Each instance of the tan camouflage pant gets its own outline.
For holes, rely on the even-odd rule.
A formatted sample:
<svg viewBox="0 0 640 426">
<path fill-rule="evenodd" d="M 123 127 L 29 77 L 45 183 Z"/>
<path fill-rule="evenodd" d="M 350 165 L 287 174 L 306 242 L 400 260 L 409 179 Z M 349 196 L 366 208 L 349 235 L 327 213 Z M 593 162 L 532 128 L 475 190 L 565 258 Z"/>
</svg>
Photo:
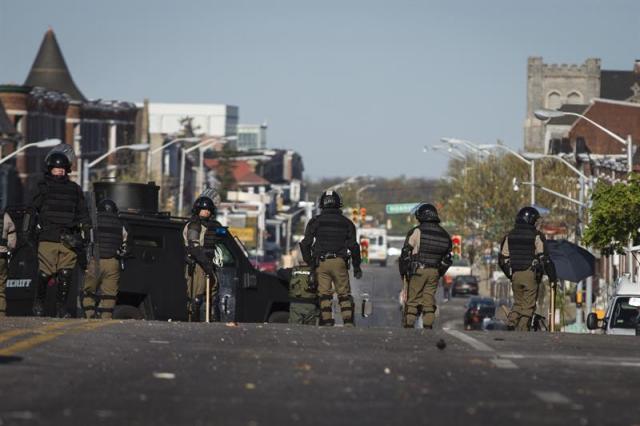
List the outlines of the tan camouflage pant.
<svg viewBox="0 0 640 426">
<path fill-rule="evenodd" d="M 206 275 L 204 271 L 197 263 L 194 270 L 193 278 L 189 274 L 188 266 L 185 273 L 185 277 L 187 284 L 187 297 L 190 299 L 204 295 L 206 288 Z M 215 275 L 210 280 L 210 291 L 212 304 L 218 293 L 218 281 Z"/>
<path fill-rule="evenodd" d="M 408 285 L 407 298 L 404 311 L 404 321 L 403 325 L 406 327 L 413 327 L 418 316 L 422 311 L 423 319 L 423 325 L 426 327 L 432 327 L 435 320 L 435 313 L 436 309 L 435 300 L 435 296 L 439 279 L 439 274 L 437 268 L 419 268 L 411 278 Z"/>
<path fill-rule="evenodd" d="M 87 318 L 92 318 L 96 311 L 100 313 L 100 317 L 108 319 L 112 318 L 119 285 L 120 271 L 120 265 L 118 260 L 114 258 L 112 259 L 100 259 L 98 271 L 96 269 L 96 259 L 92 260 L 85 276 L 84 289 L 84 296 L 82 304 Z M 99 305 L 95 304 L 99 298 Z M 99 289 L 100 295 L 97 294 Z"/>
<path fill-rule="evenodd" d="M 512 280 L 512 287 L 514 298 L 514 302 L 511 311 L 507 317 L 508 325 L 519 331 L 529 331 L 531 318 L 535 311 L 539 284 L 536 280 L 535 272 L 529 270 L 524 271 L 517 271 L 513 273 Z"/>
<path fill-rule="evenodd" d="M 354 309 L 350 286 L 348 271 L 344 259 L 339 258 L 327 259 L 319 264 L 315 271 L 320 305 L 320 320 L 322 325 L 333 325 L 332 312 L 332 304 L 334 289 L 337 294 L 343 321 L 346 325 L 353 325 L 354 319 Z"/>
<path fill-rule="evenodd" d="M 38 250 L 39 270 L 49 276 L 56 274 L 60 269 L 72 269 L 75 267 L 77 256 L 75 252 L 67 248 L 61 243 L 43 241 L 39 243 Z"/>
</svg>

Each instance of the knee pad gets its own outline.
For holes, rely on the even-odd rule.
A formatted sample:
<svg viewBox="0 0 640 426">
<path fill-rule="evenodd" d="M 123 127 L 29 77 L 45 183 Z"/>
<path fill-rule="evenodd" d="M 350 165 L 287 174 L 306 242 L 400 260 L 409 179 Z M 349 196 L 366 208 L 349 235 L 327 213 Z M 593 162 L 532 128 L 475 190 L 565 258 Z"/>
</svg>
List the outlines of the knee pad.
<svg viewBox="0 0 640 426">
<path fill-rule="evenodd" d="M 60 281 L 66 284 L 70 283 L 72 280 L 73 274 L 73 270 L 71 269 L 62 269 L 58 271 L 58 277 Z"/>
<path fill-rule="evenodd" d="M 51 277 L 51 276 L 42 271 L 40 271 L 39 270 L 38 275 L 39 284 L 43 285 L 47 285 Z"/>
</svg>

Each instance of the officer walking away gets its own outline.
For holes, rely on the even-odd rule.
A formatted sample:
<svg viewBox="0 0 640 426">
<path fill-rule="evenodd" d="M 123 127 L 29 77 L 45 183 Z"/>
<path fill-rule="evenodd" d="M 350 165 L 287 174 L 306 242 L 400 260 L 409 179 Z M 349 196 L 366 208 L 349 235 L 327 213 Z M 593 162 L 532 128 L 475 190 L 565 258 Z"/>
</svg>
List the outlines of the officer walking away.
<svg viewBox="0 0 640 426">
<path fill-rule="evenodd" d="M 56 316 L 66 318 L 71 317 L 65 307 L 72 282 L 72 273 L 77 261 L 82 261 L 86 268 L 86 258 L 82 255 L 87 242 L 91 228 L 89 214 L 81 188 L 74 182 L 69 179 L 73 152 L 68 145 L 61 144 L 50 152 L 45 159 L 46 171 L 43 180 L 38 183 L 38 191 L 32 201 L 38 216 L 38 248 L 39 270 L 33 312 L 37 316 L 44 316 L 44 305 L 49 279 L 54 278 L 58 284 L 56 300 Z M 82 254 L 78 260 L 78 253 Z"/>
<path fill-rule="evenodd" d="M 299 250 L 294 250 L 294 264 L 293 268 L 281 270 L 280 276 L 289 282 L 289 298 L 290 302 L 289 315 L 289 324 L 316 325 L 319 319 L 318 297 L 313 268 L 305 262 Z"/>
<path fill-rule="evenodd" d="M 99 202 L 97 209 L 97 230 L 95 231 L 96 239 L 94 243 L 97 247 L 94 251 L 92 259 L 85 276 L 82 304 L 86 318 L 99 318 L 108 319 L 112 318 L 118 290 L 121 267 L 120 259 L 127 253 L 127 231 L 119 217 L 117 205 L 112 200 L 106 199 Z"/>
<path fill-rule="evenodd" d="M 337 294 L 344 326 L 354 326 L 354 301 L 351 293 L 348 270 L 349 260 L 353 263 L 354 276 L 357 280 L 362 278 L 360 249 L 356 239 L 356 230 L 354 224 L 341 213 L 342 201 L 340 196 L 336 191 L 328 190 L 321 195 L 319 205 L 321 213 L 309 221 L 306 228 L 304 238 L 299 244 L 304 261 L 315 269 L 315 278 L 318 288 L 320 311 L 320 326 L 334 326 L 332 315 L 333 286 Z"/>
<path fill-rule="evenodd" d="M 187 285 L 188 311 L 191 321 L 200 321 L 200 309 L 205 300 L 206 282 L 207 276 L 210 281 L 210 301 L 214 306 L 218 293 L 218 279 L 216 273 L 216 266 L 220 266 L 220 261 L 216 246 L 220 238 L 220 233 L 226 233 L 226 229 L 216 220 L 217 209 L 212 198 L 206 195 L 202 195 L 195 200 L 192 210 L 192 216 L 185 226 L 183 236 L 187 255 L 186 260 L 186 275 Z M 219 312 L 214 308 L 213 320 L 218 320 Z"/>
<path fill-rule="evenodd" d="M 544 272 L 554 284 L 557 280 L 555 267 L 548 254 L 544 235 L 536 229 L 536 225 L 541 216 L 534 207 L 524 207 L 517 214 L 514 227 L 502 240 L 499 256 L 499 265 L 507 277 L 511 280 L 514 299 L 513 307 L 507 318 L 507 324 L 510 330 L 530 331 L 532 318 L 535 312 L 539 286 Z"/>
<path fill-rule="evenodd" d="M 0 317 L 4 317 L 6 314 L 6 283 L 8 275 L 8 270 L 9 254 L 16 246 L 16 234 L 15 225 L 10 216 L 6 211 L 0 217 Z"/>
<path fill-rule="evenodd" d="M 418 317 L 422 314 L 424 328 L 432 329 L 435 318 L 436 307 L 435 298 L 439 279 L 444 275 L 451 264 L 451 254 L 452 244 L 450 236 L 439 224 L 440 220 L 436 209 L 432 204 L 424 203 L 416 208 L 415 217 L 419 221 L 419 225 L 410 230 L 405 240 L 399 264 L 400 274 L 403 280 L 408 280 L 407 298 L 403 314 L 403 328 L 413 328 Z"/>
</svg>

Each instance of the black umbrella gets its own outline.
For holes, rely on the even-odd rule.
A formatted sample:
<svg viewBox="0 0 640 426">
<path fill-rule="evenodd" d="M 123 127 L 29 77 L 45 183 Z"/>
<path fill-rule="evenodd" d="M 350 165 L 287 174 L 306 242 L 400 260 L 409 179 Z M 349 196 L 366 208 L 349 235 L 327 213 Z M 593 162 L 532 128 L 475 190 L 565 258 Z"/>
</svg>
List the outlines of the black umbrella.
<svg viewBox="0 0 640 426">
<path fill-rule="evenodd" d="M 555 265 L 558 279 L 574 282 L 578 282 L 595 274 L 595 257 L 587 250 L 577 245 L 566 240 L 561 240 L 553 240 L 547 241 L 547 248 L 550 256 Z"/>
</svg>

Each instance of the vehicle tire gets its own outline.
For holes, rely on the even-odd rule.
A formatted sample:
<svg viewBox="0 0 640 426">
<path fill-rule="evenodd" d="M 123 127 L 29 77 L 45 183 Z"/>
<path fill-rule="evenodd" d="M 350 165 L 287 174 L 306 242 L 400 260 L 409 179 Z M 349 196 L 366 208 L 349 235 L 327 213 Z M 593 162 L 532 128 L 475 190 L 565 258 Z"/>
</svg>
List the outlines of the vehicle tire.
<svg viewBox="0 0 640 426">
<path fill-rule="evenodd" d="M 130 305 L 116 305 L 114 309 L 113 315 L 113 319 L 131 319 L 140 320 L 144 319 L 144 316 L 140 309 L 134 306 Z"/>
<path fill-rule="evenodd" d="M 383 267 L 387 267 L 387 260 L 384 260 L 380 262 L 380 266 Z"/>
<path fill-rule="evenodd" d="M 288 323 L 289 317 L 289 312 L 283 311 L 274 311 L 276 312 L 272 312 L 268 318 L 268 323 Z"/>
</svg>

